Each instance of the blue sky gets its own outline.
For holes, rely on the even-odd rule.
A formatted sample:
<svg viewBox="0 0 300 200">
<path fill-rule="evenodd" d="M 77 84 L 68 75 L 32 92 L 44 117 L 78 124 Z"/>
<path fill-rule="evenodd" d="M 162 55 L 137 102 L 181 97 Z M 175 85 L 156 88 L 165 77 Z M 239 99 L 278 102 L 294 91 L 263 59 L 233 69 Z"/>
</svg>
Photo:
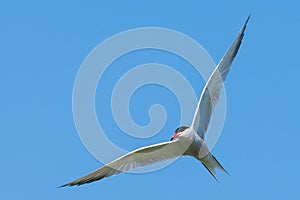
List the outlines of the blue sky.
<svg viewBox="0 0 300 200">
<path fill-rule="evenodd" d="M 184 198 L 235 199 L 296 199 L 300 197 L 298 189 L 300 174 L 300 162 L 298 158 L 300 134 L 298 129 L 300 106 L 300 96 L 298 92 L 300 68 L 298 62 L 300 26 L 299 2 L 293 1 L 276 2 L 258 1 L 217 1 L 203 2 L 193 1 L 177 3 L 173 1 L 158 1 L 154 0 L 141 3 L 140 1 L 110 1 L 106 3 L 95 1 L 54 2 L 28 1 L 24 2 L 12 1 L 1 1 L 0 11 L 1 33 L 0 31 L 1 101 L 0 130 L 2 134 L 1 145 L 1 195 L 3 199 L 108 199 L 180 199 Z M 177 30 L 193 38 L 201 44 L 217 63 L 232 41 L 249 13 L 252 14 L 242 46 L 226 82 L 227 108 L 226 119 L 222 135 L 213 151 L 216 156 L 231 175 L 219 173 L 221 184 L 217 183 L 198 161 L 190 158 L 182 158 L 163 170 L 145 174 L 124 174 L 80 187 L 58 189 L 57 186 L 86 174 L 102 166 L 83 146 L 77 134 L 72 115 L 72 94 L 75 77 L 82 62 L 92 49 L 102 41 L 119 32 L 138 27 L 155 26 Z M 146 112 L 150 103 L 161 100 L 170 116 L 161 134 L 148 140 L 129 137 L 115 127 L 111 117 L 107 117 L 102 123 L 105 129 L 114 132 L 109 136 L 117 145 L 129 150 L 148 144 L 169 140 L 174 130 L 178 126 L 180 113 L 175 97 L 167 91 L 155 86 L 144 89 L 145 93 L 137 92 L 132 101 L 132 115 L 138 124 L 148 124 Z M 138 63 L 163 62 L 174 66 L 185 63 L 175 56 L 166 56 L 156 52 L 146 51 L 120 59 L 119 64 L 131 68 L 137 59 Z M 199 94 L 204 85 L 202 79 L 191 79 L 192 86 Z M 97 117 L 102 118 L 101 104 L 97 104 Z M 97 102 L 101 100 L 103 95 L 98 87 L 96 98 Z M 154 94 L 160 94 L 160 98 L 153 98 Z M 193 70 L 187 70 L 187 75 L 192 74 Z M 103 93 L 110 94 L 111 90 Z"/>
</svg>

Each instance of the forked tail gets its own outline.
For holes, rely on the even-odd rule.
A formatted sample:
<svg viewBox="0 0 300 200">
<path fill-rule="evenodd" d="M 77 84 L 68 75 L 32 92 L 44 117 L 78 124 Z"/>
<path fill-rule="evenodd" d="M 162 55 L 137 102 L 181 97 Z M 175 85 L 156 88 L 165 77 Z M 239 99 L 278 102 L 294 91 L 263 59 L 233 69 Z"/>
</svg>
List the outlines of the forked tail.
<svg viewBox="0 0 300 200">
<path fill-rule="evenodd" d="M 228 174 L 229 174 L 222 166 L 218 161 L 212 154 L 208 154 L 207 156 L 201 159 L 199 159 L 201 162 L 211 174 L 215 179 L 219 183 L 218 178 L 215 171 L 216 168 Z"/>
</svg>

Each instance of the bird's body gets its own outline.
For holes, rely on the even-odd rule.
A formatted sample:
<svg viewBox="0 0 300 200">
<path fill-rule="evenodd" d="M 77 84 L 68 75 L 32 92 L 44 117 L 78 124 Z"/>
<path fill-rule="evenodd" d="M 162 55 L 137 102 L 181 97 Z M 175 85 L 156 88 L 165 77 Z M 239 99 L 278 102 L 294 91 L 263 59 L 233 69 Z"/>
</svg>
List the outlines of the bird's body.
<svg viewBox="0 0 300 200">
<path fill-rule="evenodd" d="M 188 149 L 182 154 L 185 156 L 189 156 L 193 157 L 201 162 L 213 176 L 218 182 L 218 180 L 214 169 L 217 168 L 222 171 L 226 173 L 228 173 L 221 165 L 217 160 L 210 152 L 210 150 L 203 139 L 192 129 L 190 128 L 186 128 L 182 133 L 181 131 L 181 136 L 177 137 L 181 140 L 185 141 L 185 145 L 186 145 L 190 144 Z"/>
<path fill-rule="evenodd" d="M 184 156 L 190 156 L 200 161 L 213 176 L 218 181 L 215 171 L 216 168 L 226 173 L 226 171 L 212 154 L 205 142 L 205 135 L 215 106 L 219 98 L 222 87 L 228 73 L 231 65 L 239 49 L 249 17 L 248 18 L 234 41 L 210 77 L 203 90 L 194 115 L 193 121 L 190 127 L 183 126 L 176 129 L 174 134 L 170 141 L 148 146 L 132 151 L 97 170 L 83 177 L 69 183 L 65 184 L 59 187 L 80 185 L 103 179 L 104 178 L 134 169 L 140 167 Z"/>
</svg>

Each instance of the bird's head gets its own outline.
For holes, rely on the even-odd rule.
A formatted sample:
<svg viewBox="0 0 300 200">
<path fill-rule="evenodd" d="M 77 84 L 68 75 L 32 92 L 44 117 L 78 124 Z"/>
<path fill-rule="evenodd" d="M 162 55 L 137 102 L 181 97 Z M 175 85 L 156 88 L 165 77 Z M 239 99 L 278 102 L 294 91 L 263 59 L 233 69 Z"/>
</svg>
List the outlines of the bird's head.
<svg viewBox="0 0 300 200">
<path fill-rule="evenodd" d="M 182 126 L 178 128 L 175 130 L 175 133 L 170 140 L 171 141 L 179 137 L 183 131 L 184 131 L 188 128 L 190 128 L 186 126 Z"/>
</svg>

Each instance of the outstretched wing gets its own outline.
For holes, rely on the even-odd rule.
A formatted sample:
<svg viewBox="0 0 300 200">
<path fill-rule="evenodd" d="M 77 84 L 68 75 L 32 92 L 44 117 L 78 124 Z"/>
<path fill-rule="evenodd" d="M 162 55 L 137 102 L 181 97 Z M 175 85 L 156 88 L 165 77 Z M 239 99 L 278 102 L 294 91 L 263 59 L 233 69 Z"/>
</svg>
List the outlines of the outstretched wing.
<svg viewBox="0 0 300 200">
<path fill-rule="evenodd" d="M 223 82 L 224 82 L 229 71 L 232 63 L 238 51 L 242 41 L 246 27 L 248 21 L 250 16 L 249 16 L 232 44 L 213 72 L 205 86 L 201 94 L 201 96 L 196 109 L 191 127 L 203 140 L 205 132 L 206 133 L 211 117 L 213 111 L 217 102 L 218 102 L 221 90 L 223 86 Z"/>
<path fill-rule="evenodd" d="M 105 178 L 114 175 L 134 169 L 140 167 L 172 159 L 181 156 L 186 150 L 184 146 L 182 146 L 178 139 L 173 141 L 165 142 L 157 144 L 144 147 L 131 152 L 115 160 L 101 168 L 83 177 L 69 183 L 65 184 L 59 187 L 79 185 L 85 184 Z"/>
</svg>

